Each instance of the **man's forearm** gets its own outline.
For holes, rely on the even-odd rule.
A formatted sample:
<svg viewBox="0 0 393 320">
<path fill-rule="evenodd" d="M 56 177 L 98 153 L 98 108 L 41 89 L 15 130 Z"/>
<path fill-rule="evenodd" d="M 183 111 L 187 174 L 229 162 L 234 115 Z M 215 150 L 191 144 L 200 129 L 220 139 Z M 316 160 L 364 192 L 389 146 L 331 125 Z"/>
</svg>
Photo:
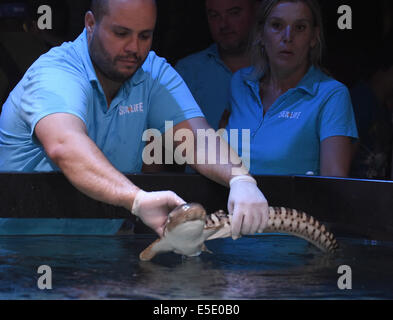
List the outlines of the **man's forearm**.
<svg viewBox="0 0 393 320">
<path fill-rule="evenodd" d="M 210 138 L 208 133 L 204 146 L 200 146 L 198 143 L 194 143 L 196 159 L 198 154 L 205 154 L 205 159 L 202 158 L 202 163 L 198 163 L 197 158 L 191 166 L 200 173 L 214 181 L 223 185 L 228 186 L 230 181 L 234 176 L 243 175 L 248 175 L 248 170 L 244 165 L 239 157 L 223 138 L 219 137 L 215 134 L 211 133 L 211 137 L 218 137 L 214 139 Z M 211 142 L 216 140 L 216 144 L 215 148 L 208 147 Z M 209 164 L 209 155 L 214 160 L 213 163 Z"/>
<path fill-rule="evenodd" d="M 164 140 L 168 139 L 172 140 L 177 133 L 186 133 L 180 131 L 185 129 L 187 133 L 191 133 L 193 139 L 184 139 L 180 141 L 176 138 L 174 142 L 176 147 L 183 144 L 183 148 L 187 152 L 193 151 L 193 157 L 187 157 L 187 163 L 200 173 L 205 176 L 214 181 L 225 186 L 229 186 L 229 182 L 234 176 L 243 175 L 248 175 L 248 170 L 243 164 L 236 152 L 228 145 L 228 143 L 211 128 L 204 118 L 195 118 L 181 122 L 173 128 L 173 132 L 167 132 L 164 136 Z"/>
<path fill-rule="evenodd" d="M 51 151 L 50 156 L 55 163 L 62 171 L 69 180 L 77 189 L 90 197 L 103 202 L 117 206 L 121 206 L 131 211 L 133 201 L 136 194 L 139 190 L 130 180 L 112 166 L 112 165 L 94 143 L 87 135 L 81 133 L 79 134 L 68 135 L 66 139 L 53 150 Z"/>
</svg>

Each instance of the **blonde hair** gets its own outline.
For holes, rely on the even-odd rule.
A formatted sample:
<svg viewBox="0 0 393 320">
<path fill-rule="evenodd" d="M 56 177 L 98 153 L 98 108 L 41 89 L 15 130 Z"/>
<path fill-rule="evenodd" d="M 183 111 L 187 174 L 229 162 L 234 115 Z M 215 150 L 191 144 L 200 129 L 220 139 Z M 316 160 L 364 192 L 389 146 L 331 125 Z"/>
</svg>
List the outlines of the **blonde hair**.
<svg viewBox="0 0 393 320">
<path fill-rule="evenodd" d="M 319 33 L 317 37 L 317 43 L 315 47 L 310 50 L 310 56 L 309 54 L 310 63 L 316 67 L 322 69 L 321 64 L 323 51 L 325 45 L 323 29 L 323 21 L 320 6 L 316 0 L 262 0 L 258 8 L 256 15 L 256 21 L 250 38 L 249 47 L 249 51 L 252 65 L 254 66 L 254 72 L 252 76 L 254 78 L 259 78 L 263 75 L 269 73 L 270 69 L 267 55 L 262 45 L 260 37 L 263 33 L 266 22 L 271 12 L 276 5 L 281 2 L 302 2 L 306 4 L 312 12 L 313 18 L 313 27 L 319 27 Z"/>
</svg>

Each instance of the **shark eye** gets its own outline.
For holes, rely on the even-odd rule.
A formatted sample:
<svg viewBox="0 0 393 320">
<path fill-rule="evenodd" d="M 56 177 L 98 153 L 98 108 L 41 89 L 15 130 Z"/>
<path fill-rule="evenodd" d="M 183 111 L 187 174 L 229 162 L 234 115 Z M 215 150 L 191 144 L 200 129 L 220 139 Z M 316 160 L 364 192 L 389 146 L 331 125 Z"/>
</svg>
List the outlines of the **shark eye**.
<svg viewBox="0 0 393 320">
<path fill-rule="evenodd" d="M 184 210 L 189 210 L 190 209 L 190 205 L 186 204 L 184 204 L 183 207 Z"/>
</svg>

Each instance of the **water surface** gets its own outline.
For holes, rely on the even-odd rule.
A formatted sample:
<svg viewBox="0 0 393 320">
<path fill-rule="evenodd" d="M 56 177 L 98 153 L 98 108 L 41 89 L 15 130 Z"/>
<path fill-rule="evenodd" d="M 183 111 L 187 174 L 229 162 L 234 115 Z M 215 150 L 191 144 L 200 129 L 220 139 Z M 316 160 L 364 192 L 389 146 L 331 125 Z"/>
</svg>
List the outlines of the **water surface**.
<svg viewBox="0 0 393 320">
<path fill-rule="evenodd" d="M 211 240 L 206 243 L 213 254 L 204 253 L 198 257 L 185 259 L 173 252 L 155 257 L 151 262 L 141 262 L 138 257 L 139 253 L 153 241 L 155 236 L 133 236 L 8 236 L 0 237 L 0 299 L 393 299 L 393 243 L 368 241 L 362 239 L 338 238 L 340 249 L 335 256 L 327 256 L 304 240 L 285 235 L 244 237 L 238 240 L 226 239 Z M 349 265 L 352 271 L 352 290 L 340 290 L 336 284 L 340 276 L 337 272 L 340 265 Z M 37 272 L 39 265 L 49 265 L 52 271 L 52 290 L 40 290 L 37 285 L 38 278 L 42 275 Z"/>
</svg>

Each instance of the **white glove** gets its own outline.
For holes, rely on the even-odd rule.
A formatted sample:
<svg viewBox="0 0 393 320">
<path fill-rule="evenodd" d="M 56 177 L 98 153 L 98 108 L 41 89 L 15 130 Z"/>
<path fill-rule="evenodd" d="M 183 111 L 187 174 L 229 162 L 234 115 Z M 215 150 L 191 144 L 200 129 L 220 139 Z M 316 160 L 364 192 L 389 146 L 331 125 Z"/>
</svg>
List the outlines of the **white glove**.
<svg viewBox="0 0 393 320">
<path fill-rule="evenodd" d="M 142 220 L 144 224 L 151 228 L 161 237 L 162 237 L 165 224 L 167 220 L 168 213 L 178 206 L 187 203 L 172 191 L 148 192 L 141 190 L 136 194 L 131 212 Z"/>
<path fill-rule="evenodd" d="M 266 226 L 268 221 L 268 204 L 266 199 L 262 193 L 258 188 L 255 179 L 247 175 L 240 175 L 242 176 L 237 176 L 231 179 L 230 184 L 230 192 L 228 202 L 228 210 L 229 214 L 233 214 L 232 221 L 232 238 L 235 240 L 240 237 L 240 234 L 253 234 L 257 232 L 261 233 Z"/>
</svg>

